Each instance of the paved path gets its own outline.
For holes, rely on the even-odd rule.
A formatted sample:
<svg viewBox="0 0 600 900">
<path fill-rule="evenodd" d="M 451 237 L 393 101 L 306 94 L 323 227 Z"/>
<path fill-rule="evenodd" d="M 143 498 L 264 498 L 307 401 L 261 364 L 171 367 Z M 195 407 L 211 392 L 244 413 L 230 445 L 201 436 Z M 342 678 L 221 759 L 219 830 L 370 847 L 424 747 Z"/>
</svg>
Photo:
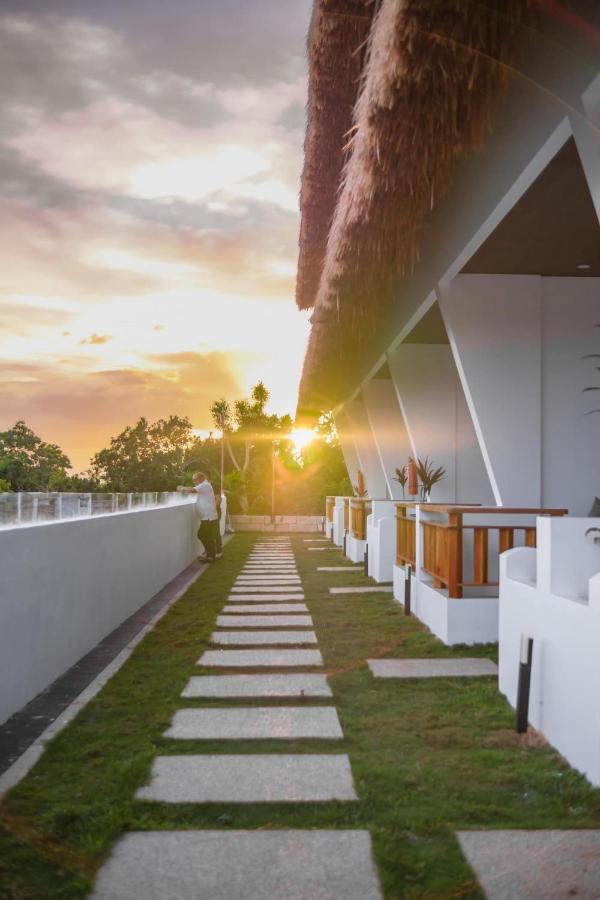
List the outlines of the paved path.
<svg viewBox="0 0 600 900">
<path fill-rule="evenodd" d="M 271 537 L 257 540 L 217 620 L 209 642 L 216 648 L 204 650 L 197 662 L 215 674 L 192 675 L 182 694 L 182 704 L 163 735 L 178 742 L 212 740 L 281 740 L 281 752 L 257 753 L 194 753 L 156 756 L 148 784 L 137 791 L 136 798 L 151 803 L 268 803 L 335 802 L 356 803 L 358 799 L 348 757 L 344 752 L 294 754 L 285 751 L 285 740 L 322 739 L 334 746 L 344 737 L 325 675 L 316 672 L 323 664 L 289 538 Z M 166 900 L 196 900 L 200 897 L 228 900 L 382 900 L 372 856 L 370 836 L 364 829 L 331 830 L 189 831 L 128 833 L 121 838 L 98 875 L 93 900 Z M 235 699 L 250 705 L 185 708 L 186 698 Z M 254 705 L 257 698 L 301 700 L 302 705 Z"/>
</svg>

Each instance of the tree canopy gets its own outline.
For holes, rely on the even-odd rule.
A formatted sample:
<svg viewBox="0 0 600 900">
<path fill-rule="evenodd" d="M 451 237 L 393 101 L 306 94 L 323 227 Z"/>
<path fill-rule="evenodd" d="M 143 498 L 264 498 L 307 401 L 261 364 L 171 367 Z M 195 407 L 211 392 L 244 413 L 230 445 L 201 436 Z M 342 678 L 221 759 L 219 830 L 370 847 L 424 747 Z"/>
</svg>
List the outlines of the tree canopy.
<svg viewBox="0 0 600 900">
<path fill-rule="evenodd" d="M 46 443 L 23 422 L 19 419 L 11 429 L 0 433 L 0 479 L 14 491 L 47 491 L 53 477 L 60 476 L 67 477 L 67 470 L 71 468 L 70 460 L 56 444 Z"/>
</svg>

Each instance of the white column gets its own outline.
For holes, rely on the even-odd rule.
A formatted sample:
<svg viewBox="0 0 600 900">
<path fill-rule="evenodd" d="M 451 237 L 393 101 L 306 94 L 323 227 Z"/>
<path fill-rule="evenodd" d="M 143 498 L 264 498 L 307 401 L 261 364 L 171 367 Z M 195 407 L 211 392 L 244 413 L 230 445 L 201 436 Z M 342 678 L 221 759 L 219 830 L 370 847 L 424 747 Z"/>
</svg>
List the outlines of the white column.
<svg viewBox="0 0 600 900">
<path fill-rule="evenodd" d="M 541 279 L 537 276 L 507 275 L 459 275 L 440 293 L 440 305 L 457 368 L 497 505 L 538 507 L 541 501 Z"/>
<path fill-rule="evenodd" d="M 389 495 L 395 499 L 402 499 L 402 490 L 398 482 L 394 479 L 395 469 L 405 466 L 412 453 L 406 429 L 393 383 L 390 379 L 373 378 L 362 387 L 363 398 L 374 441 L 386 482 Z"/>
</svg>

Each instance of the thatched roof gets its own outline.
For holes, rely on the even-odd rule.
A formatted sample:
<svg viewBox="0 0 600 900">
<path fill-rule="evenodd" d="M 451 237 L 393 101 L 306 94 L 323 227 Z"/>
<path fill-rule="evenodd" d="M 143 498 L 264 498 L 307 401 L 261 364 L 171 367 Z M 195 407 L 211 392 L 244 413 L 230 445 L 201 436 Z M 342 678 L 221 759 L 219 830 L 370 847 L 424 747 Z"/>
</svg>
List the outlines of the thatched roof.
<svg viewBox="0 0 600 900">
<path fill-rule="evenodd" d="M 333 216 L 352 120 L 354 106 L 358 93 L 367 40 L 375 7 L 374 0 L 315 0 L 308 40 L 309 74 L 308 120 L 304 147 L 305 159 L 301 183 L 301 205 L 300 256 L 296 294 L 297 304 L 302 309 L 312 307 L 320 279 L 327 239 Z"/>
<path fill-rule="evenodd" d="M 524 25 L 529 22 L 529 0 L 381 0 L 371 24 L 359 91 L 354 108 L 350 145 L 343 141 L 341 121 L 331 118 L 321 97 L 336 97 L 336 85 L 329 83 L 338 71 L 343 82 L 349 70 L 347 59 L 354 51 L 354 44 L 327 43 L 327 17 L 320 15 L 327 3 L 317 0 L 310 35 L 311 65 L 306 152 L 301 199 L 302 218 L 298 280 L 299 306 L 314 306 L 312 331 L 301 385 L 300 412 L 330 407 L 339 397 L 345 373 L 353 370 L 362 345 L 376 327 L 381 308 L 389 300 L 391 282 L 411 272 L 418 255 L 419 237 L 425 218 L 450 185 L 456 159 L 478 150 L 491 126 L 499 94 L 511 75 Z M 320 188 L 325 199 L 320 207 L 315 201 L 315 173 L 329 182 Z M 321 56 L 320 68 L 313 61 L 314 47 L 326 53 L 328 46 L 332 56 L 327 67 Z M 326 90 L 320 85 L 321 71 L 328 72 Z M 329 211 L 333 196 L 336 200 L 333 216 Z M 346 150 L 340 178 L 339 160 Z M 336 164 L 330 163 L 337 149 Z"/>
</svg>

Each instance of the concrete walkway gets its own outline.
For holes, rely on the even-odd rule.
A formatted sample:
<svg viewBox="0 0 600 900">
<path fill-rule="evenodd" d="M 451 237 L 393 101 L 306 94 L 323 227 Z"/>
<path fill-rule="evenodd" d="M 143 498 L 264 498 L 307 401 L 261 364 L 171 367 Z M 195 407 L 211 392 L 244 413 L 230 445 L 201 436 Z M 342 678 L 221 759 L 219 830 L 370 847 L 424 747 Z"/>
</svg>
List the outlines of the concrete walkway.
<svg viewBox="0 0 600 900">
<path fill-rule="evenodd" d="M 179 742 L 211 740 L 281 740 L 282 751 L 248 753 L 198 753 L 155 757 L 148 784 L 139 789 L 135 798 L 151 803 L 354 803 L 358 801 L 348 756 L 342 752 L 293 754 L 285 751 L 285 741 L 318 738 L 334 745 L 344 737 L 334 704 L 323 705 L 332 696 L 324 674 L 318 674 L 323 662 L 288 537 L 258 539 L 219 616 L 210 640 L 215 649 L 207 649 L 197 663 L 213 670 L 215 674 L 192 676 L 182 693 L 182 704 L 164 735 Z M 122 836 L 99 873 L 92 896 L 96 900 L 197 900 L 201 897 L 222 900 L 379 900 L 382 896 L 372 856 L 370 835 L 365 830 L 281 830 L 136 832 Z M 185 708 L 186 698 L 227 699 L 234 697 L 250 705 Z M 253 700 L 297 697 L 303 705 L 253 705 Z"/>
</svg>

